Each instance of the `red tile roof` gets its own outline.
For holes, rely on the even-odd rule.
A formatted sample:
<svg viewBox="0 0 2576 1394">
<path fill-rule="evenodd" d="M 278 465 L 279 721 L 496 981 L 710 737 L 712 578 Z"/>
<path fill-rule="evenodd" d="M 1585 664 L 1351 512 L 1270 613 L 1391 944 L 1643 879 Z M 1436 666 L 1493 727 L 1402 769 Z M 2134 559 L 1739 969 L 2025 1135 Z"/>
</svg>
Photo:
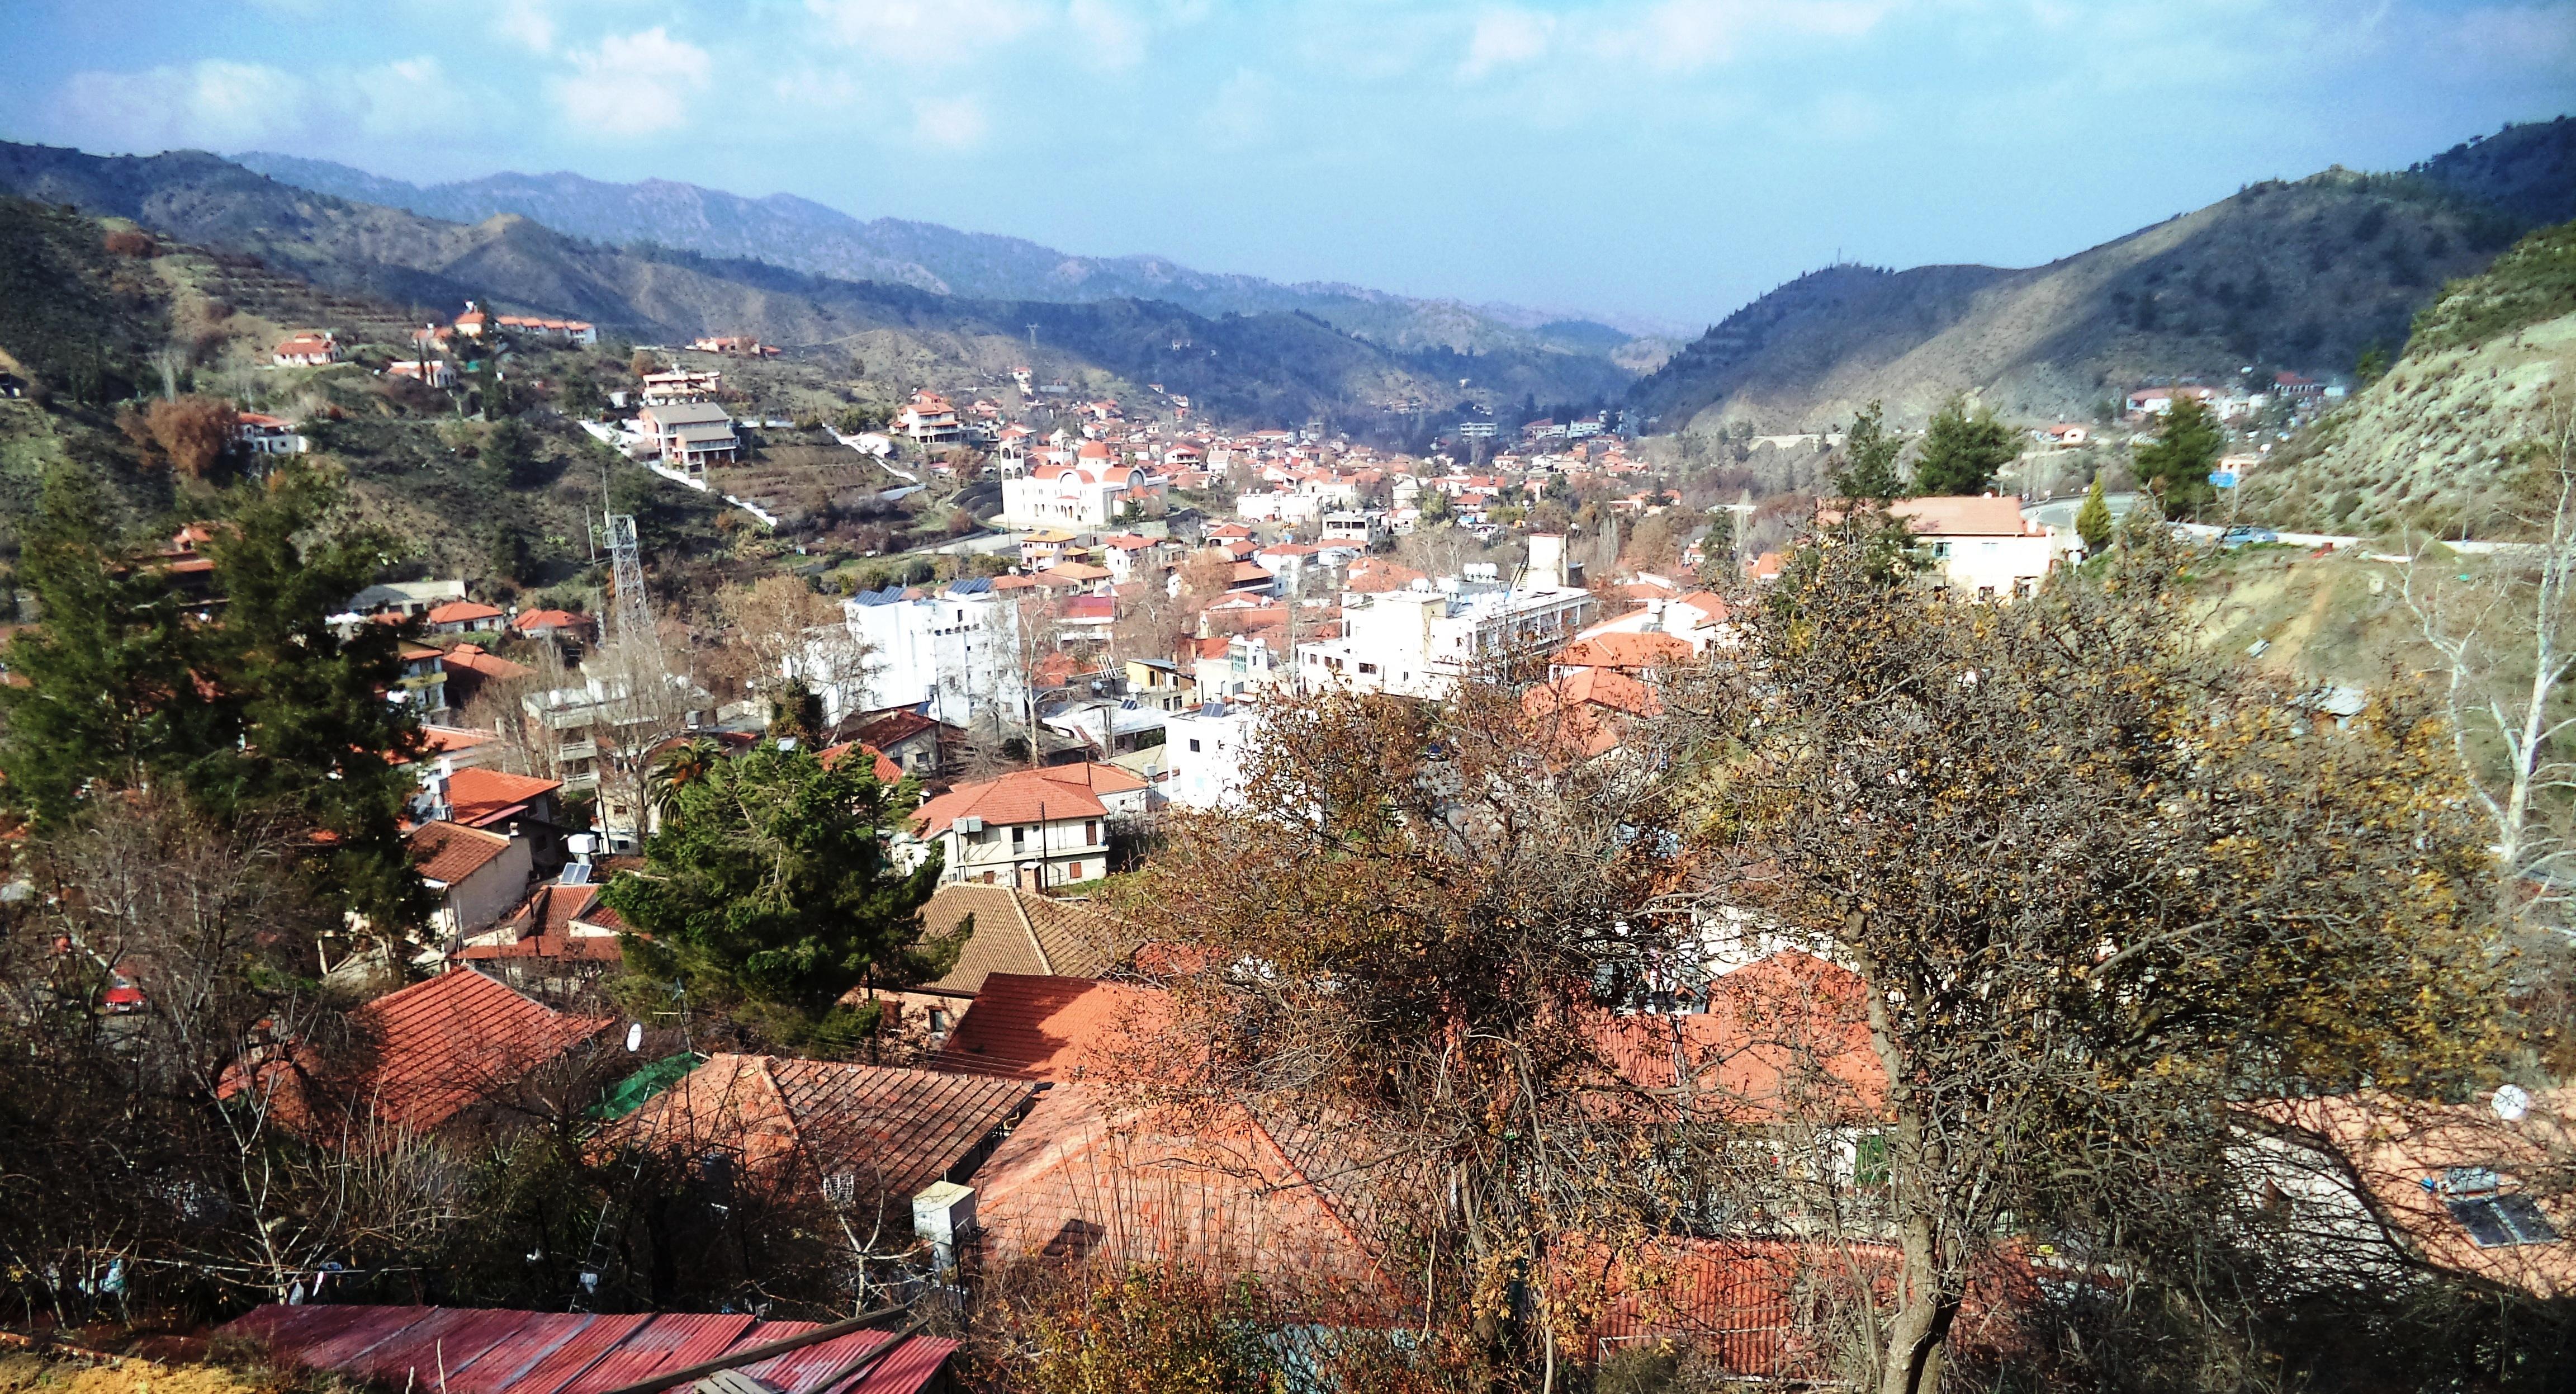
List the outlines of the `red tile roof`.
<svg viewBox="0 0 2576 1394">
<path fill-rule="evenodd" d="M 524 611 L 511 621 L 511 627 L 524 634 L 533 634 L 562 629 L 587 630 L 592 627 L 592 621 L 587 615 L 558 609 Z"/>
<path fill-rule="evenodd" d="M 1052 898 L 1007 886 L 954 883 L 941 887 L 921 909 L 924 937 L 949 935 L 971 916 L 974 928 L 951 970 L 923 990 L 966 996 L 977 994 L 992 974 L 1097 976 L 1110 970 L 1142 936 L 1132 925 L 1089 901 Z"/>
<path fill-rule="evenodd" d="M 1670 634 L 1613 632 L 1578 639 L 1557 654 L 1554 661 L 1562 665 L 1634 671 L 1684 662 L 1692 658 L 1690 643 Z"/>
<path fill-rule="evenodd" d="M 899 783 L 902 777 L 902 769 L 873 745 L 863 742 L 844 742 L 819 751 L 818 758 L 826 769 L 834 768 L 854 751 L 862 752 L 872 760 L 872 771 L 879 781 L 886 784 Z"/>
<path fill-rule="evenodd" d="M 512 843 L 510 837 L 446 821 L 433 820 L 423 824 L 408 835 L 412 857 L 422 877 L 452 887 L 502 856 Z"/>
<path fill-rule="evenodd" d="M 819 1323 L 763 1320 L 752 1316 L 673 1313 L 621 1315 L 466 1309 L 319 1304 L 262 1306 L 220 1329 L 221 1334 L 257 1342 L 286 1364 L 341 1373 L 376 1386 L 443 1390 L 441 1394 L 602 1394 L 611 1387 L 815 1330 Z M 937 1379 L 958 1343 L 928 1336 L 910 1336 L 854 1383 L 831 1384 L 854 1360 L 894 1339 L 889 1331 L 866 1329 L 740 1368 L 749 1377 L 783 1394 L 917 1394 Z"/>
<path fill-rule="evenodd" d="M 1248 1108 L 1225 1102 L 1151 1108 L 1121 1108 L 1095 1086 L 1074 1084 L 1051 1088 L 974 1176 L 979 1223 L 997 1265 L 1028 1259 L 1101 1262 L 1117 1267 L 1180 1261 L 1255 1277 L 1287 1304 L 1319 1312 L 1381 1311 L 1401 1297 L 1335 1196 Z"/>
<path fill-rule="evenodd" d="M 1707 1012 L 1624 1016 L 1604 1020 L 1598 1036 L 1606 1062 L 1631 1085 L 1668 1094 L 1686 1085 L 1696 1107 L 1740 1120 L 1765 1120 L 1794 1116 L 1817 1122 L 1875 1119 L 1885 1110 L 1886 1076 L 1869 1038 L 1865 984 L 1851 971 L 1797 951 L 1783 951 L 1715 980 L 1708 987 Z"/>
<path fill-rule="evenodd" d="M 279 1117 L 291 1127 L 313 1127 L 319 1097 L 336 1097 L 368 1110 L 383 1122 L 420 1130 L 432 1130 L 610 1028 L 610 1020 L 562 1014 L 474 971 L 460 969 L 375 999 L 348 1014 L 348 1027 L 359 1046 L 346 1069 L 334 1069 L 302 1045 L 241 1062 L 227 1072 L 220 1091 L 227 1099 L 250 1087 L 274 1091 Z"/>
<path fill-rule="evenodd" d="M 1168 997 L 1157 989 L 1080 978 L 991 972 L 934 1062 L 940 1068 L 1028 1079 L 1066 1082 L 1144 1067 L 1145 1061 L 1171 1048 L 1160 1036 L 1171 1020 Z"/>
<path fill-rule="evenodd" d="M 479 768 L 456 769 L 448 779 L 447 795 L 453 820 L 471 826 L 483 826 L 524 810 L 531 801 L 562 788 L 561 782 Z"/>
<path fill-rule="evenodd" d="M 1019 771 L 990 781 L 958 786 L 925 804 L 917 816 L 925 836 L 941 835 L 958 817 L 972 815 L 1003 825 L 1037 823 L 1042 815 L 1049 820 L 1105 816 L 1107 810 L 1098 795 L 1146 788 L 1145 781 L 1117 767 L 1085 763 Z"/>
<path fill-rule="evenodd" d="M 451 670 L 462 669 L 490 679 L 507 680 L 529 676 L 534 670 L 526 666 L 498 657 L 477 645 L 468 643 L 456 645 L 446 651 L 443 658 L 443 665 Z"/>
<path fill-rule="evenodd" d="M 499 608 L 477 602 L 460 600 L 446 603 L 429 610 L 424 618 L 431 624 L 469 623 L 502 618 L 503 613 Z"/>
<path fill-rule="evenodd" d="M 1034 1092 L 1029 1083 L 995 1077 L 779 1057 L 719 1053 L 611 1130 L 618 1140 L 655 1148 L 678 1147 L 695 1154 L 716 1146 L 739 1155 L 747 1169 L 794 1186 L 846 1172 L 857 1178 L 865 1194 L 906 1205 L 913 1194 L 970 1158 L 995 1131 L 1018 1116 Z"/>
</svg>

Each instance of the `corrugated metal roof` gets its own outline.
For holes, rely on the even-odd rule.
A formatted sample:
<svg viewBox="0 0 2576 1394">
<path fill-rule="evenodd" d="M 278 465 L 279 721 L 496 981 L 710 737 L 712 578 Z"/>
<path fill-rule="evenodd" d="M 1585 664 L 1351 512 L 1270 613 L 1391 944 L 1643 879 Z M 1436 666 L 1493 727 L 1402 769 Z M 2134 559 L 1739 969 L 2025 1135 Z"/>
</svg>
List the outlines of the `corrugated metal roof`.
<svg viewBox="0 0 2576 1394">
<path fill-rule="evenodd" d="M 817 1323 L 710 1314 L 580 1315 L 493 1309 L 315 1305 L 271 1306 L 256 1309 L 222 1329 L 228 1335 L 264 1340 L 279 1360 L 385 1383 L 404 1382 L 425 1390 L 436 1386 L 444 1363 L 446 1394 L 602 1394 L 618 1386 L 816 1329 Z M 933 1381 L 957 1343 L 916 1335 L 870 1369 L 863 1379 L 827 1390 L 823 1384 L 855 1358 L 892 1339 L 884 1330 L 867 1330 L 834 1338 L 743 1369 L 782 1394 L 915 1394 Z"/>
</svg>

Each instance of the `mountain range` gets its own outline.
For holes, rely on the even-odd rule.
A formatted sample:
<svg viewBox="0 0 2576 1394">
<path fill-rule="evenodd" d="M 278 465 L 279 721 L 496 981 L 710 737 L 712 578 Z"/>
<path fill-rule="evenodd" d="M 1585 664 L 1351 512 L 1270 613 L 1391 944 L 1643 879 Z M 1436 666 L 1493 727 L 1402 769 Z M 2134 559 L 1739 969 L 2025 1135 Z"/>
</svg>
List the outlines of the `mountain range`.
<svg viewBox="0 0 2576 1394">
<path fill-rule="evenodd" d="M 1975 396 L 2013 420 L 2086 416 L 2138 383 L 2186 377 L 2232 382 L 2248 369 L 2290 370 L 2319 376 L 2346 371 L 2373 345 L 2392 355 L 2406 342 L 2410 322 L 2449 279 L 2475 274 L 2522 231 L 2576 216 L 2576 120 L 2515 125 L 2393 174 L 2360 174 L 2338 168 L 2296 181 L 2254 183 L 2222 201 L 2040 267 L 1931 266 L 1899 271 L 1841 264 L 1795 279 L 1730 315 L 1634 386 L 1630 404 L 1668 431 L 1746 423 L 1773 430 L 1842 421 L 1874 399 L 1897 421 L 1920 422 L 1954 392 Z"/>
<path fill-rule="evenodd" d="M 1206 316 L 1304 311 L 1342 330 L 1401 351 L 1432 347 L 1474 352 L 1537 348 L 1594 355 L 1616 354 L 1641 337 L 1600 322 L 1514 307 L 1399 296 L 1345 284 L 1284 284 L 1252 276 L 1198 271 L 1158 256 L 1093 257 L 1070 254 L 1023 239 L 894 218 L 864 220 L 792 194 L 752 198 L 666 179 L 616 185 L 569 173 L 507 173 L 424 187 L 342 165 L 268 152 L 249 152 L 230 157 L 241 166 L 303 189 L 465 224 L 513 214 L 569 235 L 615 246 L 661 246 L 717 258 L 753 260 L 836 279 L 882 282 L 971 299 L 1082 302 L 1127 299 L 1167 302 Z M 1649 339 L 1629 357 L 1648 368 L 1669 345 Z"/>
<path fill-rule="evenodd" d="M 569 235 L 518 213 L 502 213 L 468 225 L 292 186 L 202 151 L 111 157 L 60 148 L 0 143 L 0 191 L 125 219 L 189 243 L 253 257 L 323 285 L 417 306 L 417 317 L 451 314 L 469 298 L 505 311 L 587 319 L 614 333 L 669 338 L 738 333 L 797 348 L 840 347 L 915 385 L 1027 363 L 1050 375 L 1096 371 L 1129 383 L 1160 382 L 1222 420 L 1275 424 L 1321 418 L 1387 428 L 1389 403 L 1448 412 L 1467 394 L 1487 400 L 1594 401 L 1615 399 L 1634 377 L 1596 346 L 1583 353 L 1531 342 L 1465 351 L 1433 343 L 1402 348 L 1354 334 L 1304 309 L 1202 314 L 1168 301 L 1123 297 L 1076 300 L 989 300 L 888 281 L 840 279 L 760 261 L 643 245 L 614 246 Z"/>
</svg>

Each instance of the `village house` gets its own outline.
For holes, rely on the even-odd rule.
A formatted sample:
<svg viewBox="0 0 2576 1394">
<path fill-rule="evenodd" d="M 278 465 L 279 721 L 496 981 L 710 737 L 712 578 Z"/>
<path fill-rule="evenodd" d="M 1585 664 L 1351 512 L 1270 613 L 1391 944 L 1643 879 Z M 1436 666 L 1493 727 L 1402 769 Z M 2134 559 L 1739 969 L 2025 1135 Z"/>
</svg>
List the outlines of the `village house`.
<svg viewBox="0 0 2576 1394">
<path fill-rule="evenodd" d="M 689 347 L 699 351 L 738 357 L 763 358 L 780 356 L 781 349 L 765 344 L 753 337 L 736 335 L 703 337 L 692 340 Z"/>
<path fill-rule="evenodd" d="M 1301 689 L 1314 691 L 1337 687 L 1356 692 L 1436 698 L 1446 696 L 1462 679 L 1493 664 L 1536 651 L 1553 651 L 1583 626 L 1597 605 L 1589 592 L 1567 581 L 1563 537 L 1536 533 L 1529 538 L 1530 560 L 1519 583 L 1455 581 L 1433 590 L 1404 590 L 1348 597 L 1340 635 L 1296 646 L 1296 676 Z"/>
<path fill-rule="evenodd" d="M 1945 585 L 1962 597 L 2006 599 L 2033 594 L 2067 549 L 2068 543 L 2046 526 L 2023 519 L 2017 498 L 1988 495 L 1927 497 L 1895 500 L 1888 511 L 1905 521 Z"/>
<path fill-rule="evenodd" d="M 440 389 L 453 388 L 459 379 L 452 364 L 442 359 L 426 358 L 390 361 L 385 371 L 388 378 L 413 380 L 431 388 Z"/>
<path fill-rule="evenodd" d="M 337 343 L 330 331 L 308 331 L 293 336 L 277 345 L 273 353 L 273 364 L 280 367 L 311 367 L 328 365 L 338 361 Z"/>
<path fill-rule="evenodd" d="M 227 1100 L 252 1092 L 268 1100 L 278 1120 L 292 1130 L 339 1136 L 346 1125 L 343 1109 L 360 1121 L 422 1134 L 507 1119 L 521 1089 L 540 1086 L 558 1063 L 611 1028 L 611 1020 L 558 1012 L 472 970 L 456 969 L 374 999 L 347 1014 L 348 1035 L 361 1045 L 345 1067 L 303 1042 L 281 1042 L 253 1051 L 226 1071 L 218 1091 Z"/>
<path fill-rule="evenodd" d="M 430 821 L 413 830 L 408 838 L 420 876 L 438 901 L 429 923 L 432 936 L 443 943 L 459 941 L 497 922 L 521 901 L 533 873 L 532 853 L 527 839 L 444 821 Z"/>
<path fill-rule="evenodd" d="M 1086 763 L 1025 770 L 980 783 L 961 785 L 925 803 L 915 818 L 920 837 L 937 841 L 946 855 L 941 879 L 1040 889 L 1106 876 L 1112 819 L 1146 813 L 1152 793 L 1144 780 L 1113 766 Z"/>
<path fill-rule="evenodd" d="M 587 321 L 502 315 L 494 321 L 502 329 L 566 343 L 593 344 L 598 340 L 595 325 Z"/>
<path fill-rule="evenodd" d="M 672 369 L 643 375 L 641 382 L 642 402 L 651 405 L 712 400 L 722 392 L 721 372 Z"/>
<path fill-rule="evenodd" d="M 426 628 L 432 634 L 455 634 L 498 629 L 505 613 L 498 608 L 484 603 L 461 599 L 447 602 L 429 610 L 424 617 Z"/>
<path fill-rule="evenodd" d="M 588 643 L 596 632 L 596 623 L 590 615 L 556 609 L 523 611 L 511 619 L 509 627 L 524 638 L 549 640 L 559 645 Z"/>
<path fill-rule="evenodd" d="M 926 445 L 953 442 L 963 434 L 956 408 L 943 395 L 926 390 L 915 391 L 896 417 L 895 426 L 908 439 Z"/>
<path fill-rule="evenodd" d="M 661 460 L 692 476 L 703 475 L 710 466 L 734 463 L 739 457 L 740 446 L 730 414 L 720 405 L 702 402 L 650 404 L 638 413 L 637 426 Z"/>
<path fill-rule="evenodd" d="M 924 939 L 939 939 L 967 928 L 969 934 L 953 967 L 939 978 L 891 997 L 902 1010 L 907 1029 L 917 1026 L 935 1045 L 945 1041 L 961 1014 L 995 974 L 1097 978 L 1125 960 L 1141 936 L 1134 927 L 1088 900 L 1059 898 L 1000 884 L 953 882 L 941 886 L 921 910 Z"/>
<path fill-rule="evenodd" d="M 233 437 L 236 444 L 251 454 L 266 456 L 305 453 L 309 447 L 309 441 L 295 431 L 292 423 L 284 419 L 264 414 L 243 412 L 236 415 Z"/>
</svg>

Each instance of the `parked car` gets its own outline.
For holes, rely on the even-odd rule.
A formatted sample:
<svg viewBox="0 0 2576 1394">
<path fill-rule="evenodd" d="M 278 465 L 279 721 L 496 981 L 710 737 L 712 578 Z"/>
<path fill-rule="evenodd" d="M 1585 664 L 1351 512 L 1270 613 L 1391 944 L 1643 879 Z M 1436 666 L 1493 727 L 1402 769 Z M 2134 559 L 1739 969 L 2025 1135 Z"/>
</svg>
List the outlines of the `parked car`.
<svg viewBox="0 0 2576 1394">
<path fill-rule="evenodd" d="M 2264 528 L 2245 526 L 2228 528 L 2220 537 L 2219 544 L 2222 548 L 2233 548 L 2249 545 L 2278 543 L 2278 532 Z"/>
</svg>

